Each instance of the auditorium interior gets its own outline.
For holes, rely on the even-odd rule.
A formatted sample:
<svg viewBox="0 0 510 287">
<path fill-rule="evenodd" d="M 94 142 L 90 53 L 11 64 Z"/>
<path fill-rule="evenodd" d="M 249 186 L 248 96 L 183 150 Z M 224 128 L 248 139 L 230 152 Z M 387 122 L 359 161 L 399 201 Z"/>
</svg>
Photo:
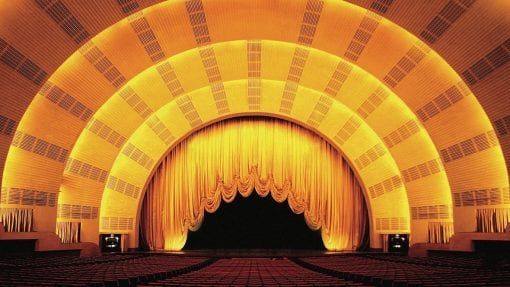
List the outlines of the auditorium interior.
<svg viewBox="0 0 510 287">
<path fill-rule="evenodd" d="M 129 0 L 0 0 L 0 286 L 510 286 L 510 0 Z"/>
</svg>

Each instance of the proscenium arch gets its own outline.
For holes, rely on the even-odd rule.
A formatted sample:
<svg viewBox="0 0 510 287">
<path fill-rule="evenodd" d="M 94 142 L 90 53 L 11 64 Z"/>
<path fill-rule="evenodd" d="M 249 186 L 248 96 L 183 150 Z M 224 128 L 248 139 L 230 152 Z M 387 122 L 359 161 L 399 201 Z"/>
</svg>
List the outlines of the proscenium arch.
<svg viewBox="0 0 510 287">
<path fill-rule="evenodd" d="M 138 244 L 139 240 L 138 235 L 141 234 L 140 225 L 143 201 L 144 202 L 148 187 L 160 165 L 173 150 L 177 146 L 184 141 L 205 129 L 218 123 L 218 122 L 227 121 L 238 118 L 243 119 L 247 118 L 251 119 L 255 118 L 258 120 L 268 120 L 277 119 L 292 123 L 307 131 L 319 136 L 321 140 L 327 142 L 348 163 L 350 169 L 354 174 L 356 180 L 361 188 L 364 204 L 367 214 L 366 222 L 369 223 L 370 228 L 368 234 L 364 235 L 372 237 L 372 240 L 379 241 L 380 234 L 372 226 L 375 222 L 369 202 L 370 198 L 360 178 L 359 172 L 352 167 L 352 162 L 336 147 L 334 143 L 317 129 L 305 126 L 303 122 L 296 121 L 293 117 L 281 114 L 276 114 L 258 111 L 251 111 L 243 113 L 234 113 L 227 115 L 220 116 L 210 121 L 192 129 L 169 145 L 167 150 L 155 165 L 153 169 L 148 176 L 138 200 L 138 206 L 134 223 L 134 243 L 132 238 L 130 243 L 132 244 Z M 253 195 L 271 198 L 275 203 L 286 204 L 292 214 L 305 214 L 300 212 L 296 213 L 290 206 L 287 197 L 282 200 L 275 198 L 273 193 L 270 190 L 265 196 L 256 191 L 255 188 L 247 194 L 236 191 L 234 197 L 228 201 L 224 201 L 224 197 L 220 197 L 220 201 L 216 208 L 223 204 L 229 204 L 238 197 L 247 197 Z M 187 235 L 184 240 L 185 246 L 188 240 L 189 232 L 200 230 L 201 224 L 192 229 L 186 230 Z M 329 248 L 325 241 L 322 243 L 324 248 L 331 251 L 343 251 L 343 249 L 333 249 Z M 316 229 L 309 226 L 306 219 L 302 218 L 303 223 L 307 223 L 309 230 L 316 231 L 321 231 L 322 227 Z M 410 231 L 409 229 L 392 230 L 392 232 L 406 233 Z M 216 213 L 217 209 L 213 211 L 209 211 L 205 209 L 203 214 Z M 231 182 L 232 178 L 225 177 L 225 183 Z M 237 84 L 244 80 L 235 81 L 226 84 Z M 107 233 L 111 231 L 106 229 L 100 232 Z M 167 249 L 174 251 L 181 249 Z M 261 176 L 267 175 L 261 172 Z M 404 220 L 408 222 L 408 218 Z M 379 246 L 376 242 L 375 246 Z M 404 195 L 406 190 L 403 190 Z"/>
<path fill-rule="evenodd" d="M 386 134 L 384 128 L 391 129 L 398 127 L 402 124 L 410 121 L 417 122 L 413 114 L 398 97 L 388 90 L 383 89 L 387 97 L 382 105 L 387 105 L 383 110 L 394 115 L 386 121 L 384 113 L 375 113 L 365 120 L 372 129 L 378 134 Z M 100 149 L 96 148 L 98 138 L 96 134 L 91 136 L 90 122 L 89 129 L 82 132 L 70 155 L 73 160 L 77 158 L 93 165 L 98 165 L 94 158 L 112 158 L 107 167 L 109 169 L 114 160 L 112 156 L 121 153 L 123 149 L 117 151 L 114 146 L 108 146 L 115 151 L 110 155 L 104 154 L 107 150 L 107 145 Z M 341 90 L 335 100 L 342 102 L 355 112 L 359 103 L 365 101 L 380 84 L 377 80 L 356 67 L 352 67 L 351 76 L 355 79 L 364 79 L 364 87 L 359 87 L 357 91 L 351 95 L 349 87 L 358 87 L 359 81 L 346 81 L 344 85 L 348 92 L 343 96 Z M 97 111 L 94 120 L 99 120 L 118 132 L 120 127 L 108 119 L 118 111 L 123 111 L 123 121 L 129 121 L 131 130 L 135 129 L 138 123 L 143 124 L 144 120 L 138 116 L 134 110 L 127 106 L 119 94 L 115 94 Z M 144 85 L 148 82 L 154 83 L 157 67 L 166 64 L 164 62 L 146 70 L 132 79 L 128 86 L 135 91 L 152 108 L 157 110 L 161 105 L 167 103 L 160 99 L 175 100 L 175 98 L 167 98 L 165 92 L 154 88 L 144 91 Z M 295 47 L 306 48 L 295 44 L 270 41 L 260 41 L 265 53 L 282 60 L 282 64 L 276 64 L 269 66 L 261 65 L 261 70 L 272 68 L 281 72 L 273 72 L 267 73 L 274 78 L 269 80 L 286 81 L 283 70 L 288 70 L 292 56 Z M 407 158 L 395 153 L 395 149 L 389 151 L 401 169 L 435 159 L 439 156 L 425 130 L 417 126 L 418 130 L 410 144 L 421 147 L 420 157 Z M 71 204 L 79 199 L 80 191 L 89 195 L 99 188 L 97 183 L 89 184 L 82 179 L 67 171 L 64 175 L 64 183 L 61 187 L 60 201 L 65 204 Z M 304 70 L 304 74 L 327 74 L 331 71 L 325 72 L 321 70 L 323 65 L 332 70 L 339 65 L 351 66 L 339 58 L 317 50 L 310 49 L 310 57 L 316 59 Z M 218 53 L 218 62 L 223 63 L 222 56 L 226 54 L 234 59 L 239 65 L 243 65 L 246 57 L 246 41 L 233 41 L 211 45 Z M 197 71 L 192 73 L 197 78 L 202 78 L 205 73 L 191 64 L 197 62 L 198 51 L 193 49 L 171 57 L 169 62 L 177 73 L 181 71 Z M 440 190 L 439 197 L 429 197 L 428 202 L 432 204 L 440 203 L 447 206 L 451 205 L 450 193 L 445 173 L 442 169 L 436 176 L 435 181 L 428 181 L 429 186 L 434 185 L 436 190 Z M 425 240 L 426 229 L 414 227 L 413 233 L 417 242 Z M 231 76 L 233 80 L 243 79 L 244 75 L 230 71 L 228 66 L 219 65 L 222 71 Z M 321 86 L 310 82 L 306 87 L 311 89 L 321 91 Z M 207 80 L 195 83 L 197 88 L 209 87 Z M 237 96 L 237 101 L 243 105 L 247 105 L 245 96 Z M 410 206 L 419 205 L 414 198 L 409 198 Z M 376 126 L 381 120 L 386 122 L 384 126 Z M 410 194 L 420 192 L 416 188 L 409 191 Z M 364 145 L 364 150 L 369 150 L 374 146 Z M 310 102 L 312 108 L 316 103 Z M 317 66 L 316 61 L 323 64 Z M 90 148 L 94 153 L 87 152 Z M 452 220 L 446 216 L 445 220 Z M 381 139 L 379 144 L 384 145 Z M 160 93 L 165 94 L 160 98 Z M 226 81 L 231 80 L 225 77 Z"/>
<path fill-rule="evenodd" d="M 335 130 L 353 116 L 358 117 L 347 108 L 338 102 L 333 104 L 325 118 L 323 124 L 316 128 L 307 124 L 307 116 L 302 114 L 294 114 L 288 115 L 278 112 L 278 108 L 266 108 L 259 111 L 251 111 L 245 106 L 239 106 L 224 115 L 220 115 L 213 113 L 203 113 L 203 111 L 211 108 L 211 102 L 214 98 L 207 86 L 180 97 L 189 97 L 194 107 L 201 114 L 202 126 L 192 127 L 174 100 L 155 113 L 158 118 L 165 124 L 172 133 L 174 140 L 168 145 L 161 143 L 151 129 L 146 125 L 141 125 L 128 142 L 141 148 L 152 142 L 155 146 L 150 149 L 152 153 L 160 162 L 172 147 L 194 131 L 219 120 L 242 115 L 260 115 L 271 116 L 290 120 L 315 132 L 332 144 L 348 161 L 364 150 L 356 147 L 365 142 L 372 146 L 380 141 L 377 135 L 365 124 L 346 142 L 341 146 L 333 140 L 336 133 Z M 409 207 L 405 187 L 402 186 L 396 190 L 375 199 L 366 196 L 368 206 L 372 220 L 372 236 L 386 232 L 409 232 Z M 107 186 L 103 194 L 101 209 L 101 217 L 112 218 L 137 218 L 143 196 L 130 197 Z M 145 186 L 149 180 L 153 170 L 145 171 L 124 155 L 119 154 L 111 170 L 111 175 L 137 186 Z M 399 171 L 395 163 L 387 152 L 380 159 L 372 163 L 373 170 L 367 169 L 360 172 L 352 165 L 353 170 L 357 173 L 362 185 L 368 184 L 381 178 L 381 172 L 393 175 L 398 175 Z M 285 83 L 280 81 L 271 81 L 263 80 L 261 103 L 264 107 L 274 107 L 274 103 L 279 101 L 271 95 L 278 94 L 283 90 Z M 316 99 L 322 96 L 318 92 L 305 88 L 300 88 L 296 96 L 296 101 L 300 109 L 312 111 L 313 107 L 306 103 L 312 97 Z M 246 93 L 247 80 L 239 80 L 225 83 L 228 98 L 240 96 Z M 389 217 L 401 218 L 395 229 L 376 230 L 377 221 Z M 131 231 L 131 245 L 136 244 L 137 233 Z M 111 232 L 111 229 L 101 227 L 101 232 Z M 390 205 L 394 206 L 391 211 L 384 207 Z M 118 205 L 119 200 L 125 202 L 122 206 Z"/>
<path fill-rule="evenodd" d="M 496 159 L 499 160 L 499 157 L 495 156 L 494 157 L 490 157 L 488 158 L 489 160 Z M 469 188 L 469 186 L 466 187 L 462 187 L 462 188 L 466 188 L 466 189 Z M 300 14 L 300 12 L 298 12 L 296 14 Z M 360 63 L 362 61 L 362 59 L 360 59 Z M 207 5 L 206 5 L 206 9 L 207 9 Z M 289 35 L 293 33 L 289 33 Z M 73 93 L 73 95 L 77 96 Z M 486 166 L 486 165 L 482 165 L 482 166 Z M 318 29 L 318 32 L 320 29 Z M 455 126 L 452 124 L 452 126 Z M 498 162 L 498 165 L 500 162 Z M 497 174 L 496 174 L 496 177 L 497 177 Z M 494 180 L 494 179 L 491 179 L 491 180 Z M 248 4 L 245 4 L 248 5 Z M 356 22 L 356 21 L 353 21 Z M 498 179 L 496 178 L 496 179 Z M 328 2 L 329 3 L 329 2 Z M 211 5 L 212 5 L 212 4 Z M 343 4 L 342 5 L 343 5 Z M 209 15 L 208 15 L 209 16 Z M 209 19 L 210 20 L 210 19 Z M 299 20 L 299 19 L 298 19 Z M 152 23 L 151 23 L 152 24 Z M 210 23 L 209 23 L 210 24 Z M 287 31 L 286 31 L 287 32 Z M 159 35 L 158 36 L 159 36 Z M 290 37 L 290 36 L 289 37 Z M 375 36 L 374 37 L 375 37 Z M 315 42 L 314 43 L 315 43 Z M 339 50 L 340 50 L 340 49 Z M 117 63 L 116 63 L 117 64 Z M 16 157 L 15 157 L 16 158 Z M 503 163 L 504 164 L 504 163 Z M 447 168 L 448 169 L 448 168 Z M 461 190 L 462 190 L 462 189 Z"/>
</svg>

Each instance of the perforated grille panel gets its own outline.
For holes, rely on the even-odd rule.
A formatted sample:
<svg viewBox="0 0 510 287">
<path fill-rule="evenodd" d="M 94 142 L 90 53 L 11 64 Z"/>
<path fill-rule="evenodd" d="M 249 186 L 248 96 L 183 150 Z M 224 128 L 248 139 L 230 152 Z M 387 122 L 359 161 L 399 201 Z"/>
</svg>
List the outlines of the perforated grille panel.
<svg viewBox="0 0 510 287">
<path fill-rule="evenodd" d="M 57 193 L 30 189 L 10 187 L 3 186 L 1 190 L 0 204 L 9 204 L 22 205 L 54 207 L 56 204 Z"/>
<path fill-rule="evenodd" d="M 11 136 L 16 126 L 16 121 L 5 116 L 1 115 L 0 116 L 0 134 L 2 135 Z"/>
<path fill-rule="evenodd" d="M 140 195 L 141 189 L 141 188 L 125 181 L 117 177 L 110 175 L 106 186 L 110 189 L 116 191 L 125 195 L 136 199 Z"/>
<path fill-rule="evenodd" d="M 67 163 L 65 168 L 65 172 L 81 177 L 85 178 L 102 183 L 104 183 L 108 174 L 108 171 L 104 170 L 80 160 L 75 159 L 70 157 Z"/>
<path fill-rule="evenodd" d="M 442 160 L 446 163 L 466 157 L 475 153 L 480 152 L 493 147 L 499 146 L 498 141 L 496 135 L 494 131 L 489 131 L 489 132 L 482 134 L 476 136 L 463 141 L 459 143 L 440 150 Z"/>
<path fill-rule="evenodd" d="M 357 130 L 360 127 L 361 123 L 359 120 L 357 120 L 353 115 L 340 129 L 337 133 L 334 138 L 335 141 L 341 145 L 343 145 Z"/>
<path fill-rule="evenodd" d="M 418 123 L 414 120 L 410 120 L 383 138 L 383 140 L 388 148 L 390 148 L 401 143 L 420 131 L 421 129 Z"/>
<path fill-rule="evenodd" d="M 333 97 L 336 97 L 339 91 L 352 70 L 352 66 L 347 64 L 343 62 L 339 62 L 325 89 L 324 88 L 324 92 Z"/>
<path fill-rule="evenodd" d="M 260 110 L 261 88 L 261 83 L 260 79 L 261 75 L 261 52 L 262 48 L 261 41 L 257 40 L 249 40 L 247 43 L 247 50 L 248 72 L 248 108 L 251 110 Z"/>
<path fill-rule="evenodd" d="M 165 58 L 165 55 L 161 48 L 161 46 L 156 37 L 147 20 L 143 15 L 143 11 L 140 11 L 127 17 L 127 19 L 134 31 L 137 35 L 140 42 L 142 44 L 151 60 L 152 62 L 157 62 Z"/>
<path fill-rule="evenodd" d="M 98 207 L 81 205 L 62 204 L 58 204 L 57 211 L 57 218 L 62 219 L 97 219 L 98 215 Z"/>
<path fill-rule="evenodd" d="M 33 83 L 37 85 L 42 84 L 49 74 L 41 68 L 35 63 L 31 60 L 25 56 L 15 48 L 6 42 L 4 39 L 0 38 L 0 61 Z"/>
<path fill-rule="evenodd" d="M 360 116 L 366 119 L 373 111 L 387 99 L 389 94 L 381 87 L 379 87 L 358 107 L 357 112 Z"/>
<path fill-rule="evenodd" d="M 183 96 L 176 100 L 177 104 L 184 115 L 185 117 L 188 121 L 191 127 L 195 127 L 203 123 L 198 113 L 189 96 Z"/>
<path fill-rule="evenodd" d="M 146 121 L 145 122 L 153 131 L 164 143 L 168 145 L 175 140 L 175 138 L 170 131 L 156 115 L 153 115 Z"/>
<path fill-rule="evenodd" d="M 153 113 L 152 109 L 147 105 L 145 101 L 141 98 L 136 93 L 130 86 L 126 86 L 120 91 L 119 92 L 120 97 L 125 100 L 128 105 L 132 107 L 135 112 L 143 119 L 146 119 L 149 115 Z"/>
<path fill-rule="evenodd" d="M 82 46 L 79 50 L 82 55 L 95 67 L 97 71 L 101 73 L 106 79 L 109 82 L 116 88 L 118 88 L 124 84 L 126 80 L 124 76 L 120 72 L 103 53 L 92 41 L 90 41 Z"/>
<path fill-rule="evenodd" d="M 62 163 L 66 161 L 69 151 L 66 149 L 57 145 L 50 143 L 44 140 L 31 135 L 20 131 L 16 131 L 13 140 L 11 144 L 13 146 L 41 156 L 43 156 L 52 160 L 57 161 Z"/>
<path fill-rule="evenodd" d="M 397 175 L 390 177 L 374 185 L 368 187 L 368 191 L 370 195 L 371 198 L 375 198 L 387 193 L 391 192 L 400 188 L 404 185 L 403 184 L 401 177 Z"/>
<path fill-rule="evenodd" d="M 346 58 L 354 62 L 356 62 L 362 53 L 365 47 L 368 43 L 379 24 L 382 18 L 381 16 L 374 13 L 370 11 L 367 11 L 359 26 L 354 35 L 347 49 L 344 54 Z"/>
<path fill-rule="evenodd" d="M 310 126 L 312 126 L 316 128 L 320 125 L 326 114 L 327 114 L 333 103 L 333 99 L 329 97 L 325 96 L 321 96 L 317 102 L 307 122 Z"/>
<path fill-rule="evenodd" d="M 484 57 L 476 62 L 469 68 L 462 73 L 464 80 L 470 85 L 474 85 L 479 81 L 483 79 L 490 74 L 495 70 L 501 67 L 505 64 L 510 60 L 510 38 L 503 43 L 499 46 L 495 48 Z"/>
<path fill-rule="evenodd" d="M 74 97 L 65 92 L 63 89 L 59 87 L 55 84 L 49 81 L 47 81 L 43 86 L 39 92 L 39 94 L 43 96 L 50 101 L 73 116 L 79 118 L 80 120 L 85 122 L 89 120 L 93 113 L 92 109 L 91 109 L 81 102 Z"/>
<path fill-rule="evenodd" d="M 409 230 L 409 222 L 408 218 L 402 217 L 393 217 L 389 218 L 376 218 L 376 230 L 395 230 L 393 231 L 400 230 Z"/>
<path fill-rule="evenodd" d="M 430 48 L 424 45 L 419 42 L 417 42 L 397 63 L 386 75 L 383 80 L 387 84 L 391 87 L 395 87 L 398 83 L 404 79 L 406 75 L 410 73 L 423 58 L 430 52 Z"/>
<path fill-rule="evenodd" d="M 128 143 L 122 151 L 122 155 L 123 154 L 134 161 L 139 165 L 148 170 L 150 170 L 150 169 L 154 163 L 154 159 L 153 159 L 148 155 L 138 148 L 131 143 Z"/>
<path fill-rule="evenodd" d="M 35 1 L 42 10 L 46 12 L 46 13 L 67 35 L 73 39 L 75 43 L 79 44 L 90 37 L 89 33 L 83 26 L 78 19 L 74 16 L 63 2 L 59 0 L 37 0 Z"/>
<path fill-rule="evenodd" d="M 381 157 L 386 154 L 386 150 L 384 148 L 382 144 L 378 143 L 360 156 L 354 160 L 354 162 L 358 169 L 361 170 L 365 168 L 375 161 Z"/>
<path fill-rule="evenodd" d="M 412 167 L 401 171 L 404 178 L 405 182 L 410 182 L 441 172 L 443 168 L 440 159 L 434 159 L 429 161 L 428 161 Z"/>
<path fill-rule="evenodd" d="M 494 187 L 492 188 L 484 188 L 476 190 L 461 191 L 457 191 L 453 192 L 454 207 L 476 206 L 491 205 L 510 204 L 510 192 L 508 187 Z"/>
<path fill-rule="evenodd" d="M 416 113 L 422 122 L 425 122 L 432 118 L 436 116 L 442 111 L 446 110 L 452 106 L 456 103 L 468 96 L 470 92 L 466 85 L 462 82 L 460 82 L 455 85 L 451 87 L 432 100 L 416 111 Z"/>
<path fill-rule="evenodd" d="M 87 125 L 86 129 L 95 134 L 110 144 L 116 147 L 116 148 L 120 148 L 126 141 L 126 137 L 122 135 L 101 121 L 95 118 L 92 118 Z"/>
<path fill-rule="evenodd" d="M 301 76 L 309 54 L 309 50 L 301 47 L 296 47 L 294 53 L 293 57 L 287 78 L 284 90 L 281 104 L 280 108 L 280 112 L 290 114 L 292 109 L 299 82 L 300 82 Z"/>
<path fill-rule="evenodd" d="M 430 206 L 423 206 L 411 207 L 411 217 L 413 220 L 430 219 L 450 219 L 452 216 L 452 210 L 451 206 L 447 205 L 432 205 Z"/>
<path fill-rule="evenodd" d="M 300 44 L 308 45 L 312 44 L 316 29 L 319 22 L 322 10 L 324 5 L 324 1 L 320 0 L 308 0 L 306 6 L 305 11 L 302 22 L 298 40 Z"/>
<path fill-rule="evenodd" d="M 436 42 L 449 28 L 452 24 L 456 22 L 464 13 L 476 0 L 449 0 L 446 4 L 436 16 L 431 20 L 426 27 L 419 35 L 426 41 L 432 44 Z"/>
<path fill-rule="evenodd" d="M 156 68 L 162 79 L 165 83 L 172 97 L 176 97 L 184 93 L 184 90 L 173 69 L 173 68 L 169 62 L 166 62 L 159 64 Z"/>
</svg>

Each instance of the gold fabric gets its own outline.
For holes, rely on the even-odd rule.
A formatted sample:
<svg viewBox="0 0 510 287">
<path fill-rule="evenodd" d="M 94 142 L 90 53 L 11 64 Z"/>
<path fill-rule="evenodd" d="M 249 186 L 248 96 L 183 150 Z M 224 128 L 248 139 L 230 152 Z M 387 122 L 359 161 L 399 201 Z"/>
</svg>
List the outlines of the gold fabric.
<svg viewBox="0 0 510 287">
<path fill-rule="evenodd" d="M 4 230 L 7 232 L 31 232 L 33 227 L 32 228 L 33 218 L 33 209 L 13 208 L 0 208 L 0 222 L 2 222 L 4 226 Z"/>
<path fill-rule="evenodd" d="M 477 232 L 505 232 L 506 227 L 510 221 L 510 209 L 506 208 L 487 208 L 483 209 L 477 209 L 476 213 L 477 227 Z"/>
<path fill-rule="evenodd" d="M 297 214 L 303 213 L 307 224 L 313 230 L 320 229 L 325 247 L 329 250 L 355 250 L 363 237 L 366 212 L 364 208 L 362 190 L 347 162 L 342 157 L 332 146 L 315 134 L 297 125 L 282 120 L 263 118 L 242 118 L 219 122 L 195 133 L 176 146 L 162 162 L 148 185 L 141 218 L 142 236 L 151 249 L 181 250 L 185 243 L 188 230 L 198 230 L 206 211 L 211 213 L 216 211 L 222 200 L 228 203 L 233 201 L 238 193 L 246 198 L 255 190 L 259 196 L 270 196 L 279 203 L 287 200 L 291 210 Z"/>
<path fill-rule="evenodd" d="M 65 244 L 70 243 L 78 243 L 80 242 L 80 238 L 81 222 L 57 222 L 56 227 L 56 232 L 57 236 L 61 239 L 61 242 Z"/>
<path fill-rule="evenodd" d="M 452 222 L 429 222 L 428 225 L 428 242 L 431 243 L 448 243 L 451 237 L 453 236 L 454 232 L 454 227 Z"/>
</svg>

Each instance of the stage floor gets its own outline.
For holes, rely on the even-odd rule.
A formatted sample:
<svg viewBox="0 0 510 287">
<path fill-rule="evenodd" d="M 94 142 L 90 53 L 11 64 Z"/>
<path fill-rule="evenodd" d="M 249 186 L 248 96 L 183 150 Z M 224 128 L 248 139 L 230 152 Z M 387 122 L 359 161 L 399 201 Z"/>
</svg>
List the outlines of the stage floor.
<svg viewBox="0 0 510 287">
<path fill-rule="evenodd" d="M 323 256 L 345 254 L 353 254 L 374 253 L 372 252 L 339 251 L 337 252 L 333 251 L 321 250 L 281 249 L 198 249 L 196 250 L 168 251 L 163 250 L 149 251 L 130 251 L 130 253 L 138 253 L 161 254 L 181 255 L 185 256 L 216 257 L 267 257 L 271 258 L 274 257 L 300 257 Z M 376 252 L 380 254 L 380 251 Z"/>
</svg>

